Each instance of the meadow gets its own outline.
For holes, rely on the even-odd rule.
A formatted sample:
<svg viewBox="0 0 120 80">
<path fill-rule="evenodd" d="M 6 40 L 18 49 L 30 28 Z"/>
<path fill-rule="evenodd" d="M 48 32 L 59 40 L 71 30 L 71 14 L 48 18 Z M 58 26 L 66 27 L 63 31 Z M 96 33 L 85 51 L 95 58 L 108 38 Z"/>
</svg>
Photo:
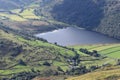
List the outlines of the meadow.
<svg viewBox="0 0 120 80">
<path fill-rule="evenodd" d="M 89 66 L 93 65 L 100 66 L 107 64 L 115 65 L 118 59 L 120 59 L 120 44 L 116 43 L 117 44 L 102 44 L 88 45 L 82 45 L 72 46 L 70 47 L 75 48 L 76 51 L 81 55 L 81 59 L 83 59 L 83 62 L 82 60 L 81 64 Z M 82 49 L 80 48 L 86 49 L 90 51 L 97 50 L 95 51 L 99 51 L 98 52 L 101 56 L 101 58 L 98 58 L 92 57 L 79 51 L 79 49 Z M 104 57 L 106 58 L 103 58 Z"/>
<path fill-rule="evenodd" d="M 39 8 L 39 4 L 33 3 L 32 2 L 29 6 L 25 6 L 24 8 L 15 9 L 7 11 L 0 12 L 0 16 L 1 18 L 0 19 L 3 20 L 9 20 L 7 19 L 14 21 L 27 21 L 33 19 L 40 19 L 43 17 L 37 16 L 34 14 L 34 11 L 38 6 Z"/>
</svg>

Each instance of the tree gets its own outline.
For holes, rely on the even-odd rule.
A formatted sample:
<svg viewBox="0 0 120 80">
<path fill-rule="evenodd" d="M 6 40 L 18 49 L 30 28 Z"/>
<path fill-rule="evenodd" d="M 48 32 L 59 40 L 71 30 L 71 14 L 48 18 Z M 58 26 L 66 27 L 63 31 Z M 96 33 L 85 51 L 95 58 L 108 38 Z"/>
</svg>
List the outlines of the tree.
<svg viewBox="0 0 120 80">
<path fill-rule="evenodd" d="M 48 62 L 46 61 L 42 64 L 46 66 L 50 66 L 52 65 Z"/>
<path fill-rule="evenodd" d="M 92 56 L 96 57 L 100 57 L 102 55 L 98 54 L 99 53 L 95 50 L 91 51 L 93 52 L 86 50 L 88 49 L 82 49 L 82 47 L 79 51 L 89 55 Z"/>
<path fill-rule="evenodd" d="M 18 62 L 18 64 L 25 66 L 26 66 L 26 64 L 21 58 Z"/>
<path fill-rule="evenodd" d="M 34 68 L 32 68 L 31 71 L 35 73 L 36 72 Z"/>
<path fill-rule="evenodd" d="M 120 59 L 117 60 L 117 65 L 120 65 Z"/>
<path fill-rule="evenodd" d="M 64 72 L 62 68 L 60 67 L 58 67 L 57 70 L 63 72 Z"/>
<path fill-rule="evenodd" d="M 53 43 L 56 45 L 57 45 L 57 42 Z"/>
<path fill-rule="evenodd" d="M 91 66 L 90 69 L 90 71 L 93 71 L 94 70 L 99 68 L 96 66 Z"/>
</svg>

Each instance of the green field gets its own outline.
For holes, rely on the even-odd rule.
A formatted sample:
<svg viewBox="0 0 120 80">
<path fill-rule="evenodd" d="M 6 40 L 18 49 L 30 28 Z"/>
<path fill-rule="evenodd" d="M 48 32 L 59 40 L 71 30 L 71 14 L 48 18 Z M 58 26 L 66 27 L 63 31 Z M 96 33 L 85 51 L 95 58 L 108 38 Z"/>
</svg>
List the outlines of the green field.
<svg viewBox="0 0 120 80">
<path fill-rule="evenodd" d="M 84 48 L 90 50 L 88 51 L 96 50 L 100 53 L 98 54 L 104 55 L 108 56 L 106 57 L 116 58 L 116 54 L 118 59 L 119 58 L 120 58 L 119 52 L 120 50 L 120 44 L 100 44 L 96 45 L 89 45 L 75 46 L 71 46 L 74 48 L 78 51 L 80 48 Z M 82 53 L 80 52 L 80 54 L 84 54 Z"/>
<path fill-rule="evenodd" d="M 79 52 L 80 55 L 81 53 L 82 57 L 80 57 L 85 59 L 83 60 L 89 60 L 87 61 L 82 61 L 81 63 L 82 65 L 86 65 L 88 67 L 95 65 L 96 66 L 100 66 L 108 64 L 112 64 L 107 67 L 102 67 L 99 69 L 95 71 L 87 73 L 88 74 L 84 74 L 77 77 L 70 77 L 67 79 L 65 80 L 119 80 L 120 78 L 120 68 L 119 66 L 115 66 L 117 64 L 117 60 L 120 59 L 120 44 L 116 44 L 118 43 L 114 44 L 105 44 L 89 45 L 82 45 L 72 46 L 70 47 L 75 48 L 76 51 Z M 102 59 L 102 58 L 98 60 L 94 60 L 90 59 L 92 57 L 90 56 L 80 52 L 79 50 L 80 48 L 84 48 L 90 50 L 88 51 L 97 50 L 99 54 L 102 54 L 100 55 L 107 57 L 105 58 Z M 114 66 L 112 66 L 113 64 Z"/>
<path fill-rule="evenodd" d="M 105 64 L 114 64 L 115 66 L 117 59 L 120 59 L 120 44 L 97 44 L 95 45 L 82 45 L 72 46 L 70 47 L 75 48 L 76 51 L 80 54 L 82 59 L 84 60 L 88 60 L 86 61 L 82 61 L 81 63 L 88 66 L 95 65 L 100 65 L 101 66 Z M 101 53 L 101 56 L 107 57 L 103 59 L 102 58 L 98 60 L 93 60 L 96 59 L 96 58 L 90 56 L 79 51 L 80 48 L 84 48 L 90 50 L 88 51 L 97 50 L 100 55 Z"/>
<path fill-rule="evenodd" d="M 34 10 L 38 7 L 39 7 L 39 4 L 33 3 L 32 2 L 29 6 L 25 6 L 24 9 L 20 8 L 11 10 L 8 12 L 0 12 L 0 16 L 1 18 L 0 19 L 4 20 L 6 19 L 9 20 L 7 19 L 14 21 L 26 21 L 30 19 L 40 19 L 43 17 L 37 16 L 34 14 Z M 10 12 L 10 13 L 9 14 L 9 12 Z"/>
</svg>

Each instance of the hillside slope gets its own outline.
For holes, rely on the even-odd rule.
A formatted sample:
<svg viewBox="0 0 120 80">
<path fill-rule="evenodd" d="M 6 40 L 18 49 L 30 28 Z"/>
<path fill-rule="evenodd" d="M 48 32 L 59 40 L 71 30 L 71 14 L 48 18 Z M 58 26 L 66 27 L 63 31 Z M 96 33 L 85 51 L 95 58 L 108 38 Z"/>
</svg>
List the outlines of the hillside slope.
<svg viewBox="0 0 120 80">
<path fill-rule="evenodd" d="M 2 9 L 6 10 L 19 8 L 29 4 L 35 0 L 23 0 L 25 1 L 21 0 L 0 0 L 0 9 Z"/>
<path fill-rule="evenodd" d="M 100 70 L 93 72 L 89 73 L 84 75 L 82 75 L 78 77 L 72 77 L 65 80 L 119 80 L 120 78 L 120 67 L 112 67 L 114 68 L 110 68 L 106 69 L 108 68 L 104 69 L 103 69 L 99 71 Z"/>
<path fill-rule="evenodd" d="M 35 75 L 39 73 L 40 76 L 40 74 L 45 76 L 50 75 L 52 75 L 60 71 L 56 68 L 61 67 L 62 70 L 65 71 L 68 69 L 70 64 L 66 61 L 70 58 L 74 58 L 76 54 L 76 53 L 69 49 L 67 49 L 63 47 L 56 45 L 52 45 L 54 44 L 47 43 L 47 41 L 43 39 L 37 39 L 29 35 L 23 34 L 11 29 L 4 26 L 0 24 L 0 80 L 3 78 L 11 78 L 13 74 L 14 75 L 18 74 L 18 75 L 22 73 L 23 75 L 23 76 L 20 76 L 21 80 L 23 80 L 24 78 L 28 78 L 26 79 L 30 80 L 35 77 Z M 4 79 L 7 80 L 15 80 L 19 77 L 18 76 L 14 77 L 14 79 Z M 51 71 L 52 72 L 48 74 L 47 71 Z M 27 77 L 31 75 L 30 74 L 32 74 L 31 76 L 34 76 L 34 77 Z M 24 75 L 28 75 L 28 76 L 23 77 L 25 76 Z M 34 74 L 32 73 L 34 72 Z M 26 74 L 24 74 L 25 72 Z"/>
<path fill-rule="evenodd" d="M 115 1 L 111 0 L 112 1 L 108 0 L 106 6 L 105 5 L 105 10 L 104 11 L 105 15 L 103 16 L 106 16 L 102 19 L 100 24 L 99 27 L 96 28 L 96 31 L 100 32 L 104 34 L 106 34 L 113 37 L 120 39 L 120 0 L 113 0 Z"/>
</svg>

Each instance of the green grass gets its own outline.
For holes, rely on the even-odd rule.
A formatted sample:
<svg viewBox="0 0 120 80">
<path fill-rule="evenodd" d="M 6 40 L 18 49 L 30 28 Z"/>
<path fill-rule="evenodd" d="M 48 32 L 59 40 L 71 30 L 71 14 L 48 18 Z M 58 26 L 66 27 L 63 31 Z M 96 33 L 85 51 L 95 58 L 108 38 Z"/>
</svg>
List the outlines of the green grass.
<svg viewBox="0 0 120 80">
<path fill-rule="evenodd" d="M 27 20 L 17 15 L 10 14 L 6 13 L 0 13 L 0 16 L 5 17 L 13 21 L 25 21 Z"/>
<path fill-rule="evenodd" d="M 120 58 L 119 56 L 120 44 L 99 44 L 99 45 L 83 45 L 83 46 L 71 46 L 77 50 L 78 52 L 80 48 L 85 48 L 88 49 L 89 51 L 96 50 L 99 52 L 99 54 L 101 54 L 101 55 L 106 55 L 107 56 L 108 55 L 108 58 L 109 56 L 112 53 L 113 55 L 112 55 L 114 57 L 114 55 L 118 55 L 118 57 Z M 84 53 L 82 53 L 83 55 Z M 81 52 L 80 52 L 81 53 Z M 115 53 L 115 54 L 114 53 Z M 118 53 L 118 54 L 117 53 Z M 108 54 L 109 54 L 109 55 Z M 111 57 L 111 56 L 110 57 Z"/>
<path fill-rule="evenodd" d="M 44 46 L 50 48 L 48 47 L 52 47 L 55 48 L 54 52 L 56 52 L 60 51 L 61 54 L 67 56 L 65 55 L 71 56 L 75 56 L 75 54 L 70 50 L 65 49 L 61 47 L 51 44 L 47 43 L 37 40 L 36 41 L 26 40 L 20 37 L 16 38 L 20 41 L 27 43 L 32 46 L 36 46 L 34 47 L 39 46 Z"/>
<path fill-rule="evenodd" d="M 112 47 L 105 49 L 101 50 L 100 53 L 102 54 L 103 53 L 107 55 L 107 54 L 112 53 L 113 53 L 120 50 L 120 46 L 115 46 L 117 47 Z"/>
<path fill-rule="evenodd" d="M 117 52 L 114 52 L 106 55 L 112 58 L 113 58 L 117 59 L 116 58 L 120 59 L 120 51 L 115 51 Z"/>
<path fill-rule="evenodd" d="M 11 53 L 16 53 L 15 50 L 9 52 L 8 53 L 6 49 L 6 56 L 4 56 L 2 60 L 6 62 L 4 63 L 7 63 L 7 66 L 3 67 L 6 69 L 0 69 L 0 75 L 9 76 L 9 74 L 12 75 L 16 73 L 22 72 L 27 71 L 25 72 L 31 71 L 32 67 L 33 68 L 36 70 L 41 70 L 39 71 L 44 72 L 44 70 L 48 69 L 57 70 L 57 67 L 60 66 L 65 72 L 68 68 L 69 70 L 68 64 L 65 57 L 74 57 L 75 55 L 76 54 L 72 51 L 59 46 L 55 45 L 45 42 L 38 40 L 28 40 L 22 37 L 15 35 L 11 33 L 3 32 L 5 31 L 0 30 L 0 40 L 3 39 L 7 40 L 6 41 L 6 43 L 8 46 L 10 48 L 17 46 L 22 45 L 24 50 L 17 56 L 15 57 L 10 57 Z M 19 60 L 21 59 L 28 65 L 26 66 L 18 65 L 14 66 L 12 65 L 18 64 L 18 60 Z M 47 61 L 52 64 L 51 65 L 49 68 L 49 66 L 45 66 L 42 64 L 46 61 Z M 12 41 L 13 44 L 15 44 L 15 46 L 11 46 L 11 42 L 9 46 L 9 44 L 7 44 L 9 41 Z M 2 66 L 1 64 L 0 66 Z"/>
<path fill-rule="evenodd" d="M 75 48 L 76 51 L 81 55 L 81 59 L 86 61 L 82 61 L 80 65 L 83 64 L 81 65 L 86 65 L 88 67 L 94 65 L 102 66 L 104 64 L 110 64 L 115 65 L 117 61 L 117 59 L 120 59 L 120 44 L 100 44 L 96 45 L 83 45 L 71 46 L 69 47 Z M 80 48 L 84 48 L 89 50 L 90 51 L 95 50 L 99 51 L 97 52 L 103 56 L 107 56 L 107 58 L 102 59 L 102 58 L 98 60 L 95 60 L 94 56 L 93 58 L 90 56 L 79 51 Z"/>
<path fill-rule="evenodd" d="M 25 9 L 22 13 L 18 14 L 24 17 L 22 18 L 29 19 L 41 19 L 39 17 L 34 14 L 34 9 Z"/>
<path fill-rule="evenodd" d="M 4 13 L 5 12 L 0 12 L 0 17 L 3 17 L 1 18 L 0 19 L 5 20 L 3 19 L 8 19 L 14 21 L 28 21 L 30 19 L 39 19 L 43 18 L 40 16 L 36 16 L 34 13 L 35 8 L 39 6 L 39 4 L 33 3 L 29 4 L 31 5 L 26 6 L 24 10 L 23 10 L 20 14 L 21 8 L 11 10 L 11 12 L 15 13 L 16 14 Z"/>
<path fill-rule="evenodd" d="M 21 72 L 26 72 L 24 71 L 28 72 L 32 70 L 30 69 L 34 69 L 35 71 L 40 70 L 41 71 L 45 70 L 46 66 L 27 66 L 17 65 L 17 66 L 10 68 L 12 69 L 0 70 L 0 75 L 6 75 L 15 74 Z M 48 67 L 47 66 L 47 68 L 48 68 Z"/>
<path fill-rule="evenodd" d="M 101 51 L 106 49 L 115 47 L 120 46 L 120 44 L 105 44 L 107 45 L 102 45 L 102 46 L 91 49 L 89 50 L 94 50 Z"/>
</svg>

